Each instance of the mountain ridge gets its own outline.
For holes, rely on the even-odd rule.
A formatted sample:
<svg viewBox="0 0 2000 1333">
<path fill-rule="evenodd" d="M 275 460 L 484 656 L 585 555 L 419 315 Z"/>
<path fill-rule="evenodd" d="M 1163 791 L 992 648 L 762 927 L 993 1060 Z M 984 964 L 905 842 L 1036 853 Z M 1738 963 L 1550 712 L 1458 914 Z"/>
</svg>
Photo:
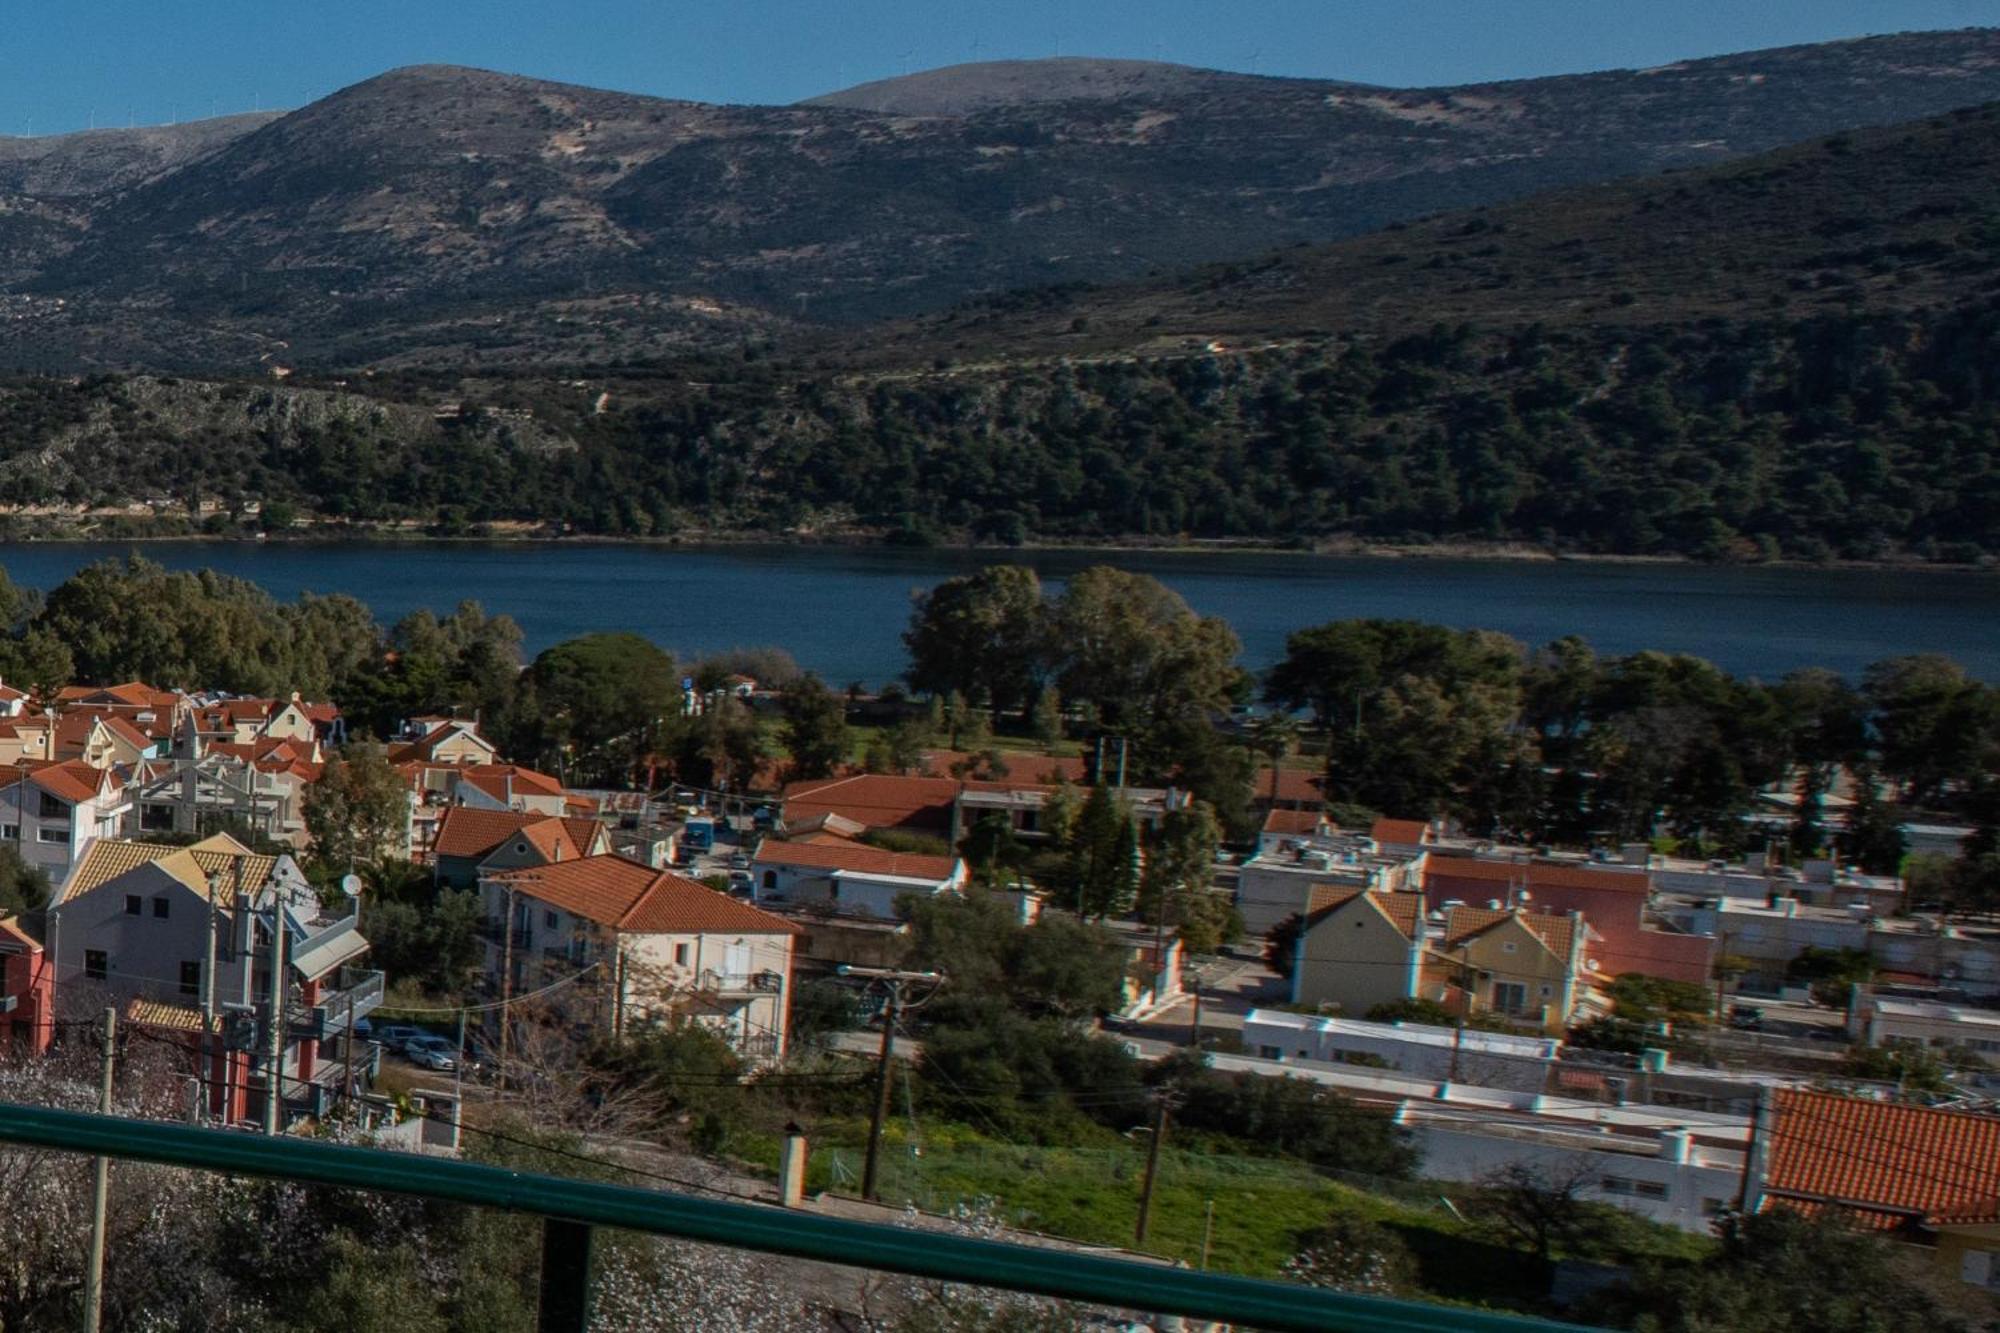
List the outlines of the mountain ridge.
<svg viewBox="0 0 2000 1333">
<path fill-rule="evenodd" d="M 1154 92 L 983 105 L 956 116 L 910 116 L 837 105 L 727 106 L 654 98 L 459 66 L 403 66 L 261 123 L 183 137 L 166 167 L 120 166 L 94 194 L 14 193 L 0 221 L 0 364 L 34 368 L 248 369 L 272 363 L 330 366 L 599 364 L 903 318 L 1026 287 L 1129 281 L 1302 242 L 1323 243 L 1431 214 L 1609 178 L 1727 159 L 1827 132 L 2000 98 L 2000 31 L 1963 30 L 1780 49 L 1658 68 L 1448 89 L 1400 89 L 1080 61 L 1042 79 L 1142 78 Z"/>
</svg>

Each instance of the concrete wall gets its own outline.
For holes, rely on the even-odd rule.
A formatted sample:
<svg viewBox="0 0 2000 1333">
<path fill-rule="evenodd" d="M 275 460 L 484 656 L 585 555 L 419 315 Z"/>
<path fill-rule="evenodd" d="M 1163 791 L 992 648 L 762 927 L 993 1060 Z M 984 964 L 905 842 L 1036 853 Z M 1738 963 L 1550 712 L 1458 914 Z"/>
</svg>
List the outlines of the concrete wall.
<svg viewBox="0 0 2000 1333">
<path fill-rule="evenodd" d="M 1647 1218 L 1691 1232 L 1707 1234 L 1715 1210 L 1734 1202 L 1741 1178 L 1741 1153 L 1696 1146 L 1688 1150 L 1690 1161 L 1678 1162 L 1663 1154 L 1591 1150 L 1586 1134 L 1561 1134 L 1557 1143 L 1546 1143 L 1482 1132 L 1478 1126 L 1410 1117 L 1406 1123 L 1423 1155 L 1421 1172 L 1427 1178 L 1471 1183 L 1501 1168 L 1520 1163 L 1554 1176 L 1585 1168 L 1596 1178 L 1582 1197 L 1608 1203 Z"/>
</svg>

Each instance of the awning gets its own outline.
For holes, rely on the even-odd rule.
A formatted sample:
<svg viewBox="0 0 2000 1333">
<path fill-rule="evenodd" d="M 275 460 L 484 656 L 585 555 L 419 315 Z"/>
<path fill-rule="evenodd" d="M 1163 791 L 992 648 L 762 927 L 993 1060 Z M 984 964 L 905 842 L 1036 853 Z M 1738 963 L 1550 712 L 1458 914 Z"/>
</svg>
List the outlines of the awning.
<svg viewBox="0 0 2000 1333">
<path fill-rule="evenodd" d="M 290 958 L 291 965 L 303 980 L 310 981 L 365 953 L 368 947 L 366 939 L 351 925 L 310 940 L 308 947 Z"/>
</svg>

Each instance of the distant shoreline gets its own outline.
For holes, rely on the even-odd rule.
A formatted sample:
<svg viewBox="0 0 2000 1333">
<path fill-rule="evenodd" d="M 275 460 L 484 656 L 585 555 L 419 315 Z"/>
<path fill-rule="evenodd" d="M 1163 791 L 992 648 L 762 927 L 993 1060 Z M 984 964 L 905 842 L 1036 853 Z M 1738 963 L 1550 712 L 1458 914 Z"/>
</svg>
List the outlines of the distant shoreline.
<svg viewBox="0 0 2000 1333">
<path fill-rule="evenodd" d="M 875 531 L 813 533 L 704 529 L 663 536 L 551 533 L 539 525 L 507 524 L 447 535 L 413 526 L 350 526 L 342 524 L 315 524 L 280 535 L 238 533 L 47 531 L 0 538 L 0 546 L 227 543 L 240 545 L 417 546 L 621 546 L 695 550 L 737 547 L 878 549 L 920 552 L 1001 554 L 1080 553 L 1167 555 L 1261 555 L 1382 560 L 1510 562 L 1526 564 L 1679 565 L 1701 568 L 2000 574 L 2000 562 L 1973 564 L 1901 559 L 1808 561 L 1796 559 L 1703 561 L 1687 555 L 1647 555 L 1551 550 L 1528 543 L 1445 540 L 1426 544 L 1380 543 L 1339 537 L 1306 545 L 1292 540 L 1244 538 L 1212 539 L 1122 537 L 1099 540 L 1034 539 L 1017 544 L 945 540 L 900 544 Z"/>
</svg>

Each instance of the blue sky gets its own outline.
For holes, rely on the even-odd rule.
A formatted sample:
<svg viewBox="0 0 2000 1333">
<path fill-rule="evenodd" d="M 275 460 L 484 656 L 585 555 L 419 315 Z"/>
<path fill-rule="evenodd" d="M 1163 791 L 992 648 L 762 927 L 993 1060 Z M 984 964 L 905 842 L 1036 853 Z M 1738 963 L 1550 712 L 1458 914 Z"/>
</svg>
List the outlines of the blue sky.
<svg viewBox="0 0 2000 1333">
<path fill-rule="evenodd" d="M 10 33 L 0 45 L 0 134 L 49 133 L 98 125 L 148 124 L 243 109 L 295 106 L 396 65 L 429 62 L 466 64 L 657 95 L 714 101 L 783 102 L 870 79 L 966 60 L 1082 54 L 1160 59 L 1239 70 L 1404 85 L 1449 83 L 1664 63 L 1675 59 L 1873 33 L 2000 24 L 2000 0 L 1328 0 L 717 0 L 703 5 L 676 0 L 352 0 L 290 5 L 248 0 L 2 0 Z"/>
</svg>

